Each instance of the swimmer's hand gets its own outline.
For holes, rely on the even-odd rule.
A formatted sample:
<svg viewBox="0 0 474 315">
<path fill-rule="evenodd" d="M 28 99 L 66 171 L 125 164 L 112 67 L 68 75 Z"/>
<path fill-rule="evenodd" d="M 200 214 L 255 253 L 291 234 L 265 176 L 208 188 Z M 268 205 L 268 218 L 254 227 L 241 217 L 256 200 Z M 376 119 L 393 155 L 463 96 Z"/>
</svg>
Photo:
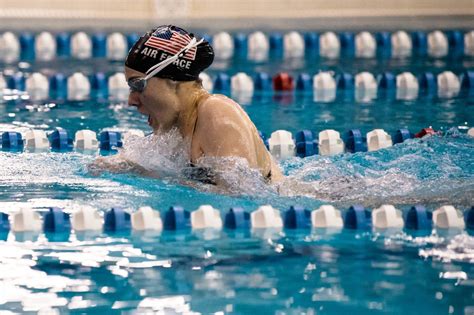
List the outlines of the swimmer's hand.
<svg viewBox="0 0 474 315">
<path fill-rule="evenodd" d="M 141 175 L 148 176 L 152 176 L 149 171 L 139 165 L 125 159 L 119 154 L 118 155 L 103 157 L 99 157 L 92 163 L 88 165 L 88 171 L 91 175 L 96 176 L 100 176 L 103 172 L 120 173 L 135 173 Z"/>
</svg>

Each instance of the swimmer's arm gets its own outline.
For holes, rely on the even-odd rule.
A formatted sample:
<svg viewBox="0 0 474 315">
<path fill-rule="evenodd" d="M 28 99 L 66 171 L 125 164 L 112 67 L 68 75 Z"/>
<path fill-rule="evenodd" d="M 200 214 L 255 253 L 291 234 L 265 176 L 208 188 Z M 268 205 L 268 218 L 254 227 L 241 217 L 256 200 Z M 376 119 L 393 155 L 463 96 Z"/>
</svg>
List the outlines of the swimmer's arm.
<svg viewBox="0 0 474 315">
<path fill-rule="evenodd" d="M 151 172 L 142 167 L 141 166 L 126 159 L 119 153 L 115 155 L 106 157 L 102 156 L 98 157 L 94 162 L 88 165 L 88 170 L 92 175 L 97 176 L 105 171 L 113 173 L 135 173 L 144 176 L 155 177 L 159 177 L 153 172 Z"/>
</svg>

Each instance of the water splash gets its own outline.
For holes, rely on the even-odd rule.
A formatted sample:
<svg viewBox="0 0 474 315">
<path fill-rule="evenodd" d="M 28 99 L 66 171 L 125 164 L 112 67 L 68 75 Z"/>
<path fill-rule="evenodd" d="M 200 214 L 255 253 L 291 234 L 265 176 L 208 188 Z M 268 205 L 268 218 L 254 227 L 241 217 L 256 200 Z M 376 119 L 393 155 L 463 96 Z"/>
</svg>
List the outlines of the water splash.
<svg viewBox="0 0 474 315">
<path fill-rule="evenodd" d="M 439 204 L 448 203 L 463 207 L 470 206 L 474 197 L 474 171 L 472 167 L 474 160 L 474 141 L 466 136 L 455 133 L 449 133 L 443 137 L 431 137 L 423 139 L 414 139 L 387 149 L 368 153 L 347 154 L 330 157 L 317 156 L 304 159 L 291 159 L 284 162 L 283 166 L 288 176 L 278 189 L 283 196 L 306 196 L 329 202 L 340 203 L 360 203 L 367 206 L 379 205 L 383 203 L 404 204 L 414 204 L 418 203 L 433 204 Z"/>
</svg>

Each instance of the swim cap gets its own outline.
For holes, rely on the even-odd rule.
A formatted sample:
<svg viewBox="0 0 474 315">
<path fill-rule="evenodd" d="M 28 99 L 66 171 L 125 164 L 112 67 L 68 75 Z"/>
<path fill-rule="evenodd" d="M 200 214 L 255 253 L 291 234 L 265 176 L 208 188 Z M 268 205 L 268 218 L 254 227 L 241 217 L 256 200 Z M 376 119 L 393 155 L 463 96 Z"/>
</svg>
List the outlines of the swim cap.
<svg viewBox="0 0 474 315">
<path fill-rule="evenodd" d="M 126 66 L 134 70 L 145 73 L 153 66 L 162 61 L 175 55 L 186 46 L 187 46 L 194 37 L 194 34 L 188 32 L 181 28 L 171 25 L 163 25 L 144 34 L 134 45 L 130 50 L 125 63 Z M 211 65 L 214 58 L 214 53 L 212 48 L 207 41 L 203 41 L 201 44 L 188 50 L 185 54 L 166 67 L 155 75 L 156 77 L 165 78 L 177 81 L 191 81 L 199 79 L 199 73 Z"/>
</svg>

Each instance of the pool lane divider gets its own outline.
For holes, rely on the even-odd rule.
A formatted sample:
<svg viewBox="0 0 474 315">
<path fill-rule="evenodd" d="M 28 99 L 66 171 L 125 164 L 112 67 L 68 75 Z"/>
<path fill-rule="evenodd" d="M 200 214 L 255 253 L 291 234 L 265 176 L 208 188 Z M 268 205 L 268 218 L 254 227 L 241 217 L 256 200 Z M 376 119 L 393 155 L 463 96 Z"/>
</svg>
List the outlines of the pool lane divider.
<svg viewBox="0 0 474 315">
<path fill-rule="evenodd" d="M 441 135 L 442 133 L 429 127 L 414 134 L 405 128 L 398 129 L 391 135 L 382 129 L 375 129 L 365 134 L 358 129 L 350 129 L 341 137 L 340 132 L 330 129 L 324 130 L 315 135 L 311 130 L 303 130 L 296 133 L 294 137 L 291 132 L 284 130 L 278 130 L 273 132 L 268 139 L 263 133 L 259 132 L 262 141 L 273 156 L 278 159 L 285 159 L 297 156 L 302 158 L 315 155 L 329 156 L 346 153 L 369 152 L 387 148 L 414 138 Z M 122 132 L 109 130 L 102 131 L 98 136 L 93 130 L 80 130 L 75 133 L 74 140 L 68 131 L 62 128 L 57 128 L 48 134 L 43 130 L 28 130 L 24 134 L 14 131 L 6 131 L 1 133 L 0 142 L 1 150 L 11 152 L 45 152 L 50 150 L 54 152 L 70 152 L 74 150 L 83 153 L 98 153 L 108 154 L 117 152 L 117 148 L 123 147 L 124 142 L 133 137 L 145 137 L 144 131 L 131 129 Z M 474 127 L 467 130 L 469 136 L 474 137 Z"/>
<path fill-rule="evenodd" d="M 412 230 L 430 232 L 435 229 L 460 231 L 466 229 L 470 230 L 474 229 L 474 206 L 464 213 L 450 205 L 444 205 L 431 212 L 421 205 L 412 206 L 409 210 L 404 213 L 392 205 L 383 205 L 377 208 L 370 210 L 359 205 L 350 206 L 347 210 L 341 211 L 330 205 L 323 205 L 316 209 L 311 211 L 301 206 L 295 205 L 282 212 L 269 205 L 264 205 L 249 213 L 241 208 L 231 208 L 224 216 L 223 221 L 220 211 L 209 205 L 202 205 L 196 210 L 191 212 L 180 206 L 173 206 L 164 212 L 163 220 L 159 212 L 149 207 L 142 207 L 133 212 L 127 211 L 120 207 L 114 207 L 102 213 L 91 207 L 83 207 L 72 213 L 65 213 L 62 208 L 52 207 L 42 212 L 27 208 L 23 208 L 9 214 L 0 213 L 0 232 L 4 234 L 10 232 L 18 233 L 27 232 L 62 233 L 92 231 L 101 231 L 109 233 L 151 230 L 156 231 L 184 231 L 209 229 L 214 230 L 250 230 L 267 229 L 282 230 L 343 229 L 366 231 L 401 230 Z"/>
<path fill-rule="evenodd" d="M 273 32 L 266 34 L 260 31 L 255 31 L 249 34 L 238 32 L 232 34 L 224 31 L 219 32 L 211 36 L 206 34 L 200 35 L 212 44 L 216 60 L 224 61 L 235 57 L 255 62 L 260 62 L 273 58 L 293 59 L 308 56 L 314 58 L 334 59 L 345 58 L 361 58 L 370 59 L 378 57 L 385 58 L 400 58 L 421 57 L 440 58 L 464 56 L 474 56 L 474 31 L 449 30 L 445 31 L 433 30 L 428 32 L 419 30 L 408 33 L 402 30 L 391 32 L 374 32 L 362 31 L 357 33 L 344 31 L 338 33 L 330 31 L 318 33 L 313 31 L 305 32 L 290 31 L 284 34 L 279 32 Z M 92 58 L 105 58 L 111 61 L 123 61 L 126 57 L 128 52 L 139 37 L 137 33 L 129 33 L 125 34 L 118 32 L 109 33 L 97 32 L 90 34 L 80 31 L 74 33 L 66 32 L 54 33 L 43 31 L 38 33 L 24 32 L 17 34 L 10 32 L 0 33 L 0 62 L 9 63 L 21 61 L 49 61 L 59 58 L 73 58 L 81 60 L 88 60 Z"/>
<path fill-rule="evenodd" d="M 294 78 L 291 74 L 284 72 L 279 72 L 272 77 L 268 74 L 259 72 L 252 75 L 242 72 L 237 73 L 231 76 L 225 73 L 217 73 L 213 79 L 205 73 L 199 74 L 204 88 L 210 92 L 227 94 L 244 104 L 251 102 L 253 96 L 263 96 L 269 93 L 284 94 L 289 92 L 305 96 L 311 96 L 315 102 L 332 102 L 336 100 L 337 92 L 346 96 L 351 95 L 357 103 L 366 103 L 376 99 L 394 99 L 406 101 L 414 100 L 421 96 L 449 99 L 466 94 L 471 96 L 474 92 L 474 71 L 466 70 L 458 75 L 450 71 L 445 71 L 437 74 L 426 72 L 416 75 L 410 72 L 396 74 L 389 72 L 374 74 L 364 71 L 354 75 L 346 72 L 338 73 L 320 71 L 313 75 L 306 73 L 299 73 Z M 4 100 L 57 101 L 67 101 L 105 100 L 125 102 L 129 94 L 129 90 L 124 73 L 119 72 L 109 75 L 99 72 L 86 75 L 80 72 L 76 72 L 68 76 L 61 73 L 50 75 L 35 72 L 30 74 L 20 73 L 8 73 L 4 75 L 0 74 L 0 87 L 4 86 L 10 91 L 4 94 Z"/>
</svg>

